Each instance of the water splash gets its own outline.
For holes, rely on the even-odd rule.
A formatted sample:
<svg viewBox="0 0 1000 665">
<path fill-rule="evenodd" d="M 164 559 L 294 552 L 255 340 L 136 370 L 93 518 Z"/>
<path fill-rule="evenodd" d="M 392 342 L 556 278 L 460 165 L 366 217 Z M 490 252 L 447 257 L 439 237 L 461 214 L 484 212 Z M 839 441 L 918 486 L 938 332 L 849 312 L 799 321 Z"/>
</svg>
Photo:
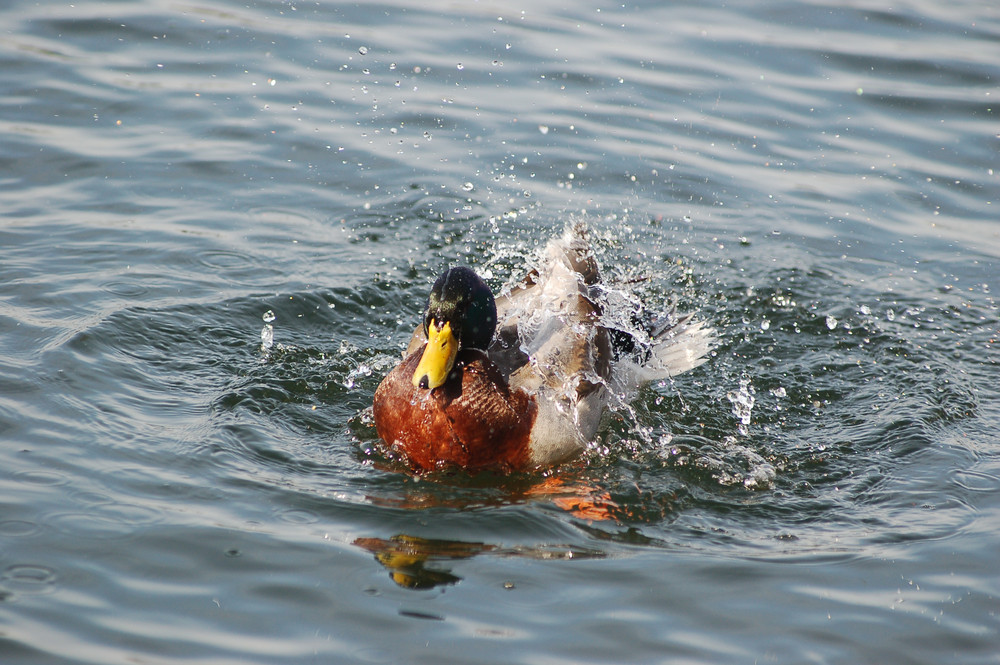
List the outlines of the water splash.
<svg viewBox="0 0 1000 665">
<path fill-rule="evenodd" d="M 749 377 L 744 376 L 739 379 L 739 386 L 736 390 L 728 392 L 726 396 L 732 405 L 732 414 L 737 417 L 739 421 L 738 431 L 743 436 L 748 436 L 748 428 L 751 422 L 752 411 L 755 403 L 755 389 Z"/>
<path fill-rule="evenodd" d="M 348 374 L 343 383 L 344 387 L 350 390 L 355 387 L 357 379 L 363 377 L 370 377 L 373 372 L 373 368 L 364 363 L 360 363 L 353 369 L 348 372 Z"/>
<path fill-rule="evenodd" d="M 261 343 L 260 349 L 263 353 L 267 354 L 273 346 L 274 331 L 272 325 L 276 318 L 272 310 L 267 310 L 262 317 L 265 324 L 260 333 Z"/>
</svg>

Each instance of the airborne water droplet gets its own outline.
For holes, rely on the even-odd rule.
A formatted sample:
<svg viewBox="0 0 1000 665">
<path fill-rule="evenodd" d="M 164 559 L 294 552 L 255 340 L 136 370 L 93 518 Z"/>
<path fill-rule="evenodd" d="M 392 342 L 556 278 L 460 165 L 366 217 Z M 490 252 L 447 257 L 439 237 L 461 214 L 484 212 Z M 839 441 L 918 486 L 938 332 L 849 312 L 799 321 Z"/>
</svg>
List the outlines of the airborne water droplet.
<svg viewBox="0 0 1000 665">
<path fill-rule="evenodd" d="M 264 313 L 262 318 L 265 324 L 260 333 L 261 341 L 261 350 L 266 352 L 272 348 L 273 344 L 273 328 L 272 324 L 276 317 L 275 316 L 272 310 L 268 310 Z"/>
<path fill-rule="evenodd" d="M 755 390 L 749 378 L 744 376 L 739 382 L 739 388 L 734 391 L 730 391 L 726 396 L 732 405 L 732 413 L 739 419 L 740 423 L 739 429 L 741 434 L 747 435 L 746 427 L 751 423 L 751 416 L 755 401 Z"/>
</svg>

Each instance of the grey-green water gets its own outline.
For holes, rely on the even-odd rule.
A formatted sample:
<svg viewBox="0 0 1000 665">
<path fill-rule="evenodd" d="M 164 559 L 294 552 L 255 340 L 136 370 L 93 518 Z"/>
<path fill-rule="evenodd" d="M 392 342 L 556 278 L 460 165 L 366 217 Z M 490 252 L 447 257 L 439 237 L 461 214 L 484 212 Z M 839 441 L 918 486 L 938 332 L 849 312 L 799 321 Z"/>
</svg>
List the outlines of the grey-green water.
<svg viewBox="0 0 1000 665">
<path fill-rule="evenodd" d="M 35 2 L 17 0 L 0 9 L 0 658 L 5 663 L 997 663 L 1000 650 L 1000 421 L 997 284 L 1000 267 L 998 96 L 1000 12 L 987 2 L 537 3 Z M 613 520 L 591 520 L 535 488 L 540 477 L 411 476 L 380 457 L 365 413 L 377 383 L 399 356 L 435 274 L 450 262 L 468 261 L 500 287 L 570 218 L 590 223 L 605 272 L 620 283 L 633 280 L 648 305 L 696 310 L 720 331 L 716 358 L 694 372 L 645 390 L 632 405 L 611 415 L 585 460 L 555 473 L 556 481 L 611 497 Z M 275 346 L 262 353 L 260 333 L 270 310 Z"/>
</svg>

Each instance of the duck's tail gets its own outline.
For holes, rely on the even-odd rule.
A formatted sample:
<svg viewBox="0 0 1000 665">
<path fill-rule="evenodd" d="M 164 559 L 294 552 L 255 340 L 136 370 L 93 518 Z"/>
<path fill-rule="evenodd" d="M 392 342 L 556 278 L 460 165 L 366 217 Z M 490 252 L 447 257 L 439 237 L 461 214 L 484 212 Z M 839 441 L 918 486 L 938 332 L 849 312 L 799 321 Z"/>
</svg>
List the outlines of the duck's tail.
<svg viewBox="0 0 1000 665">
<path fill-rule="evenodd" d="M 707 361 L 716 344 L 715 330 L 703 321 L 694 319 L 692 315 L 686 315 L 667 327 L 652 334 L 652 345 L 648 359 L 639 372 L 640 381 L 645 382 L 670 378 L 695 368 Z"/>
</svg>

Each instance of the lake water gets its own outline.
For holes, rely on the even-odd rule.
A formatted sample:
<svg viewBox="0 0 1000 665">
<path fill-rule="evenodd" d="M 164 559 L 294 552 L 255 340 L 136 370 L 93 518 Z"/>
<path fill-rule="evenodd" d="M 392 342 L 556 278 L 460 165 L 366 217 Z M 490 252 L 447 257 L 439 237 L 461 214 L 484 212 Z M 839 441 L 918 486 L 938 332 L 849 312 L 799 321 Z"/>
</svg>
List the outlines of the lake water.
<svg viewBox="0 0 1000 665">
<path fill-rule="evenodd" d="M 551 2 L 348 3 L 211 0 L 65 3 L 12 0 L 0 10 L 0 657 L 2 663 L 908 663 L 1000 663 L 1000 282 L 1000 10 L 989 2 Z M 436 273 L 453 262 L 472 263 L 495 288 L 510 282 L 568 220 L 588 223 L 605 273 L 655 307 L 695 311 L 719 330 L 716 357 L 695 371 L 649 388 L 610 415 L 585 459 L 542 477 L 406 473 L 380 455 L 367 413 L 376 385 L 398 359 Z M 580 496 L 602 500 L 603 511 L 574 510 Z"/>
</svg>

